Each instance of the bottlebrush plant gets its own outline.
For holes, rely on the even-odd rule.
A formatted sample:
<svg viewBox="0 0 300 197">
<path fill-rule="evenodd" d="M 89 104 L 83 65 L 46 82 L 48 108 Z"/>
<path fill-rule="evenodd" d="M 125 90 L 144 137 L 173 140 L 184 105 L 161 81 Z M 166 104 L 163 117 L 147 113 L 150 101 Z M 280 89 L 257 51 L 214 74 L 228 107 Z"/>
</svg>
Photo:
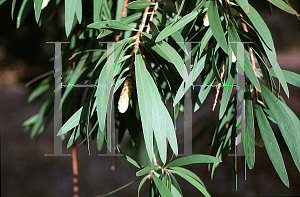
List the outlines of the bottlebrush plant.
<svg viewBox="0 0 300 197">
<path fill-rule="evenodd" d="M 254 168 L 255 142 L 264 146 L 275 169 L 283 183 L 289 188 L 289 182 L 281 150 L 288 151 L 300 172 L 300 120 L 287 105 L 281 95 L 285 94 L 289 97 L 288 83 L 300 88 L 300 75 L 280 68 L 276 58 L 276 52 L 271 34 L 266 24 L 258 12 L 252 5 L 254 1 L 240 0 L 179 0 L 159 1 L 95 0 L 82 1 L 78 0 L 64 0 L 65 30 L 69 43 L 64 45 L 62 53 L 62 84 L 92 84 L 90 88 L 79 88 L 72 86 L 62 89 L 62 114 L 63 126 L 57 134 L 68 141 L 68 148 L 77 142 L 89 143 L 89 138 L 95 139 L 99 152 L 106 143 L 109 150 L 110 144 L 109 119 L 108 108 L 113 110 L 113 124 L 118 132 L 117 145 L 111 150 L 123 154 L 127 161 L 137 167 L 136 175 L 140 181 L 137 194 L 146 182 L 150 184 L 149 196 L 183 196 L 180 186 L 176 181 L 177 177 L 183 178 L 195 187 L 205 196 L 210 196 L 204 184 L 196 174 L 182 166 L 201 163 L 209 163 L 211 175 L 229 151 L 235 155 L 237 146 L 236 139 L 236 92 L 233 87 L 239 58 L 238 54 L 244 54 L 245 88 L 245 123 L 243 143 L 245 157 L 233 156 L 231 161 L 234 180 L 237 187 L 237 159 L 241 159 L 242 163 L 250 169 Z M 191 101 L 194 112 L 198 111 L 214 85 L 217 89 L 213 109 L 219 108 L 219 119 L 211 143 L 211 155 L 190 155 L 178 158 L 178 144 L 176 122 L 179 110 L 184 111 L 184 96 L 192 87 L 198 95 Z M 58 8 L 60 0 L 45 1 L 41 0 L 23 0 L 16 22 L 18 29 L 30 10 L 34 9 L 36 22 L 40 25 Z M 31 137 L 40 137 L 53 119 L 54 93 L 43 104 L 38 114 L 23 123 L 26 129 L 31 128 Z M 125 131 L 128 131 L 134 148 L 144 143 L 149 166 L 141 165 L 138 157 L 129 157 L 122 142 Z M 50 88 L 54 81 L 52 74 L 39 78 L 40 83 L 29 97 L 31 102 Z M 275 6 L 299 18 L 299 14 L 290 6 L 288 0 L 261 0 L 269 8 Z M 108 54 L 108 42 L 113 42 L 114 54 Z M 270 120 L 278 126 L 280 133 L 274 132 L 270 125 Z M 199 78 L 204 82 L 200 88 L 195 88 L 194 82 Z M 187 60 L 186 55 L 190 51 L 191 68 L 186 67 Z M 242 49 L 237 51 L 237 45 L 240 41 L 244 43 Z M 109 71 L 113 71 L 112 82 L 107 76 Z M 109 55 L 113 55 L 113 64 L 108 63 Z M 279 86 L 275 85 L 274 78 L 279 80 Z M 13 13 L 16 0 L 12 0 Z M 190 49 L 186 48 L 188 42 L 192 43 Z M 126 187 L 134 181 L 110 193 Z M 112 84 L 112 88 L 108 87 L 108 83 Z"/>
</svg>

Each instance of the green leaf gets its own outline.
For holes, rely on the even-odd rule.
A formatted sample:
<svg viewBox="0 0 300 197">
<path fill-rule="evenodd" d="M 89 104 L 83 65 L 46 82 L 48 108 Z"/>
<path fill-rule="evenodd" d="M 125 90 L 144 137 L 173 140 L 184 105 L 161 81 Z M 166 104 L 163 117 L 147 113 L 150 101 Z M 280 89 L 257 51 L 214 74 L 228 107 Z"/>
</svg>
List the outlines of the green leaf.
<svg viewBox="0 0 300 197">
<path fill-rule="evenodd" d="M 179 190 L 179 192 L 181 195 L 182 197 L 183 195 L 179 185 L 177 181 L 171 172 L 170 175 L 172 181 L 172 185 L 174 185 L 174 187 L 175 187 L 178 192 Z"/>
<path fill-rule="evenodd" d="M 245 49 L 244 54 L 244 56 L 248 57 L 246 58 L 245 59 L 244 64 L 245 68 L 243 69 L 245 69 L 245 73 L 251 82 L 255 87 L 258 91 L 261 91 L 260 84 L 254 71 L 250 62 L 250 58 L 247 54 Z"/>
<path fill-rule="evenodd" d="M 18 29 L 28 14 L 30 10 L 31 10 L 33 5 L 33 1 L 31 0 L 24 0 L 21 5 L 20 10 L 19 10 L 17 19 L 16 28 Z M 13 13 L 13 10 L 12 11 Z"/>
<path fill-rule="evenodd" d="M 135 21 L 135 20 L 140 19 L 140 18 L 142 15 L 142 13 L 138 12 L 139 13 L 135 13 L 131 15 L 130 15 L 119 20 L 119 22 L 123 22 L 122 23 L 128 24 Z"/>
<path fill-rule="evenodd" d="M 244 144 L 246 159 L 248 166 L 251 170 L 254 166 L 255 143 L 254 125 L 254 121 L 252 107 L 251 88 L 251 84 L 246 84 L 245 91 L 245 97 L 244 95 L 245 101 L 245 129 L 244 140 Z"/>
<path fill-rule="evenodd" d="M 87 27 L 90 28 L 98 29 L 103 31 L 102 29 L 106 28 L 109 29 L 115 29 L 124 30 L 128 30 L 139 31 L 126 24 L 125 23 L 113 20 L 109 20 L 107 21 L 102 21 L 89 24 Z"/>
<path fill-rule="evenodd" d="M 102 131 L 98 125 L 97 140 L 97 150 L 100 151 L 101 151 L 103 144 L 105 136 L 105 132 L 103 130 Z"/>
<path fill-rule="evenodd" d="M 180 172 L 189 176 L 193 178 L 203 185 L 205 187 L 204 183 L 203 182 L 196 174 L 189 170 L 181 167 L 172 167 L 168 169 L 173 170 L 170 172 L 178 171 L 176 172 Z"/>
<path fill-rule="evenodd" d="M 127 155 L 122 152 L 119 147 L 118 145 L 117 147 L 118 151 L 122 154 L 123 154 L 123 155 L 127 161 L 133 165 L 138 168 L 142 168 L 144 166 L 142 166 L 133 159 Z"/>
<path fill-rule="evenodd" d="M 200 163 L 208 163 L 221 162 L 221 160 L 215 157 L 207 155 L 190 155 L 192 156 L 188 156 L 177 159 L 173 161 L 166 165 L 166 167 L 175 167 L 187 165 L 191 164 Z"/>
<path fill-rule="evenodd" d="M 182 197 L 181 193 L 172 185 L 174 184 L 171 184 L 171 193 L 173 197 Z"/>
<path fill-rule="evenodd" d="M 178 153 L 178 146 L 177 141 L 176 134 L 173 122 L 171 117 L 166 107 L 163 104 L 162 109 L 164 111 L 164 115 L 166 119 L 166 123 L 165 127 L 166 131 L 166 136 L 171 148 L 175 155 L 179 154 Z"/>
<path fill-rule="evenodd" d="M 286 81 L 278 64 L 274 45 L 271 34 L 267 26 L 264 21 L 256 10 L 250 5 L 249 6 L 249 12 L 248 16 L 260 36 L 259 38 L 267 55 L 268 59 L 274 70 L 287 96 L 288 98 L 289 96 L 289 92 L 288 87 Z"/>
<path fill-rule="evenodd" d="M 40 114 L 35 114 L 35 115 L 29 118 L 21 124 L 23 125 L 21 126 L 25 127 L 29 127 L 31 125 L 35 124 L 37 122 L 39 115 Z"/>
<path fill-rule="evenodd" d="M 34 5 L 35 17 L 37 24 L 38 22 L 40 17 L 41 11 L 43 0 L 34 0 Z"/>
<path fill-rule="evenodd" d="M 285 11 L 294 15 L 299 15 L 294 9 L 283 1 L 281 0 L 268 0 L 268 1 L 276 6 L 281 9 Z"/>
<path fill-rule="evenodd" d="M 262 94 L 268 106 L 272 113 L 279 128 L 281 132 L 283 137 L 285 140 L 290 151 L 294 161 L 299 171 L 300 171 L 300 154 L 299 156 L 300 148 L 299 143 L 300 139 L 299 124 L 300 126 L 299 119 L 294 115 L 293 115 L 286 105 L 281 101 L 274 96 L 266 87 L 262 86 Z"/>
<path fill-rule="evenodd" d="M 153 45 L 158 47 L 160 51 L 159 55 L 160 55 L 168 61 L 174 64 L 177 70 L 182 78 L 183 80 L 184 78 L 184 76 L 188 76 L 186 68 L 184 63 L 182 59 L 176 50 L 171 46 L 167 43 L 163 41 L 161 44 L 157 43 L 156 45 Z M 154 50 L 157 48 L 153 48 Z"/>
<path fill-rule="evenodd" d="M 42 94 L 47 91 L 50 87 L 50 82 L 49 84 L 50 78 L 47 78 L 43 80 L 38 87 L 37 87 L 32 91 L 27 100 L 28 103 L 30 103 Z"/>
<path fill-rule="evenodd" d="M 247 15 L 257 31 L 259 35 L 263 40 L 266 44 L 268 48 L 272 51 L 275 49 L 274 46 L 272 38 L 270 31 L 267 26 L 266 24 L 257 11 L 249 4 L 249 14 Z"/>
<path fill-rule="evenodd" d="M 128 4 L 127 4 L 126 8 L 129 9 L 142 9 L 152 5 L 154 5 L 156 4 L 150 1 L 135 1 L 133 2 L 132 2 Z"/>
<path fill-rule="evenodd" d="M 151 177 L 153 180 L 158 190 L 162 197 L 173 197 L 170 190 L 169 190 L 159 178 L 158 179 L 154 173 L 153 173 Z"/>
<path fill-rule="evenodd" d="M 80 123 L 86 120 L 88 116 L 89 106 L 90 103 L 89 102 L 87 103 L 74 113 L 62 127 L 59 131 L 57 135 L 58 136 L 62 135 L 66 133 L 75 127 Z"/>
<path fill-rule="evenodd" d="M 205 100 L 211 88 L 211 87 L 210 83 L 211 84 L 215 78 L 213 74 L 213 70 L 211 69 L 204 80 L 203 84 L 207 84 L 209 86 L 203 85 L 202 85 L 199 92 L 198 97 L 195 104 L 194 111 L 194 112 L 198 110 L 201 106 Z"/>
<path fill-rule="evenodd" d="M 296 73 L 290 71 L 284 70 L 282 70 L 282 72 L 287 82 L 295 86 L 300 88 L 300 75 Z M 270 74 L 275 77 L 276 77 L 276 75 L 273 69 L 271 68 L 269 68 Z"/>
<path fill-rule="evenodd" d="M 184 80 L 181 84 L 177 92 L 174 100 L 173 107 L 179 102 L 184 95 L 185 93 L 184 89 L 187 90 L 191 87 L 192 83 L 196 82 L 195 81 L 203 70 L 205 66 L 205 62 L 206 56 L 205 54 L 197 63 L 192 72 L 189 74 L 188 79 L 189 79 L 188 82 L 190 83 L 185 83 L 186 86 L 184 88 Z"/>
<path fill-rule="evenodd" d="M 53 97 L 55 96 L 52 96 L 50 97 L 44 102 L 39 111 L 39 114 L 37 119 L 36 122 L 32 128 L 30 136 L 32 138 L 34 137 L 43 121 L 45 114 L 47 114 L 47 109 L 49 109 L 49 105 L 50 107 L 52 103 L 54 98 Z"/>
<path fill-rule="evenodd" d="M 173 23 L 168 26 L 163 30 L 160 33 L 157 37 L 155 41 L 155 42 L 159 42 L 161 41 L 172 34 L 185 26 L 190 22 L 196 18 L 198 16 L 199 12 L 200 11 L 195 11 L 193 12 L 188 14 L 183 17 L 177 21 Z"/>
<path fill-rule="evenodd" d="M 97 109 L 97 115 L 99 123 L 100 130 L 103 131 L 104 131 L 106 119 L 107 107 L 107 103 L 106 99 L 107 95 L 106 91 L 107 69 L 107 64 L 105 64 L 100 73 L 98 83 L 97 89 L 95 94 L 96 98 L 95 102 Z"/>
<path fill-rule="evenodd" d="M 14 12 L 15 6 L 17 0 L 13 0 L 12 2 L 11 15 L 13 21 Z M 0 5 L 6 1 L 4 0 L 0 2 L 2 3 Z"/>
<path fill-rule="evenodd" d="M 150 161 L 152 161 L 153 147 L 153 142 L 152 123 L 152 106 L 149 104 L 152 103 L 151 99 L 148 95 L 150 91 L 149 83 L 149 77 L 151 78 L 150 74 L 149 74 L 144 66 L 142 57 L 140 52 L 137 48 L 135 55 L 135 69 L 136 83 L 138 102 L 139 109 L 142 123 L 144 139 L 145 141 L 146 148 Z"/>
<path fill-rule="evenodd" d="M 77 0 L 75 14 L 76 12 L 77 19 L 79 23 L 80 25 L 82 21 L 82 1 L 81 0 Z"/>
<path fill-rule="evenodd" d="M 219 115 L 219 119 L 221 119 L 224 115 L 229 102 L 233 87 L 234 83 L 235 74 L 235 70 L 236 70 L 234 66 L 233 65 L 230 69 L 229 73 L 228 71 L 228 76 L 224 85 L 223 90 L 221 101 L 222 101 L 220 107 Z"/>
<path fill-rule="evenodd" d="M 208 28 L 205 34 L 201 40 L 200 46 L 199 55 L 201 55 L 206 45 L 212 36 L 213 35 L 211 29 L 212 28 Z"/>
<path fill-rule="evenodd" d="M 110 21 L 107 21 L 108 26 L 107 28 L 117 29 L 122 30 L 130 30 L 139 31 L 122 22 L 117 21 L 113 20 L 108 20 Z"/>
<path fill-rule="evenodd" d="M 213 35 L 217 41 L 220 46 L 227 55 L 228 53 L 228 48 L 227 44 L 220 20 L 216 1 L 211 1 L 208 8 L 208 18 L 212 32 Z"/>
<path fill-rule="evenodd" d="M 50 88 L 50 84 L 43 84 L 45 85 L 38 86 L 29 96 L 27 100 L 28 103 L 30 103 L 38 97 L 45 92 Z"/>
<path fill-rule="evenodd" d="M 77 131 L 77 129 L 74 129 L 71 135 L 67 144 L 67 148 L 68 148 L 73 144 L 75 140 L 74 141 L 75 137 L 75 134 L 80 131 Z"/>
<path fill-rule="evenodd" d="M 7 0 L 0 0 L 0 5 L 1 5 Z M 14 0 L 14 1 L 15 1 L 16 0 Z"/>
<path fill-rule="evenodd" d="M 94 22 L 99 22 L 100 20 L 100 15 L 102 8 L 102 2 L 104 1 L 94 0 L 93 1 L 93 22 L 96 23 Z"/>
<path fill-rule="evenodd" d="M 74 16 L 75 16 L 75 12 L 76 8 L 77 0 L 73 1 L 75 0 L 65 0 L 65 26 L 66 36 L 68 37 L 70 34 L 72 28 Z"/>
<path fill-rule="evenodd" d="M 249 13 L 249 9 L 248 0 L 237 0 L 237 2 L 244 11 L 247 15 Z"/>
<path fill-rule="evenodd" d="M 145 91 L 142 99 L 139 103 L 140 111 L 147 110 L 151 111 L 147 114 L 147 118 L 150 123 L 153 130 L 162 162 L 165 163 L 167 155 L 166 156 L 167 149 L 166 142 L 166 138 L 168 137 L 172 149 L 177 155 L 178 151 L 176 136 L 172 120 L 166 108 L 161 99 L 160 95 L 154 82 L 152 78 L 145 67 L 142 61 L 141 55 L 139 51 L 136 53 L 141 56 L 136 56 L 136 63 L 136 80 L 137 82 L 138 100 L 141 95 L 138 90 Z M 148 97 L 146 102 L 143 100 L 145 96 Z M 141 112 L 141 117 L 143 120 L 143 116 Z M 142 105 L 147 105 L 148 110 L 145 106 Z M 140 104 L 142 101 L 145 104 Z M 165 127 L 168 126 L 168 128 Z M 152 158 L 152 152 L 151 155 Z"/>
<path fill-rule="evenodd" d="M 132 184 L 140 180 L 141 179 L 137 179 L 137 180 L 131 182 L 115 190 L 104 195 L 101 195 L 97 197 L 102 197 L 107 196 L 116 192 L 123 189 Z"/>
<path fill-rule="evenodd" d="M 176 171 L 172 171 L 173 174 L 176 174 L 180 176 L 186 180 L 199 190 L 204 196 L 210 197 L 210 195 L 204 186 L 197 181 L 191 177 L 183 173 Z"/>
<path fill-rule="evenodd" d="M 282 156 L 276 139 L 271 127 L 270 126 L 268 121 L 264 114 L 262 108 L 257 104 L 256 103 L 255 108 L 257 119 L 257 120 L 261 135 L 262 138 L 267 152 L 277 173 L 284 184 L 288 187 L 289 187 L 289 182 L 286 170 Z"/>
<path fill-rule="evenodd" d="M 138 188 L 138 197 L 139 197 L 139 193 L 141 188 L 145 182 L 148 178 L 148 175 L 144 177 L 141 181 Z"/>
<path fill-rule="evenodd" d="M 150 171 L 157 169 L 161 166 L 157 165 L 150 165 L 152 166 L 148 166 L 136 172 L 136 176 L 142 176 L 148 173 L 150 173 Z"/>
<path fill-rule="evenodd" d="M 271 64 L 274 71 L 276 75 L 286 94 L 289 99 L 289 92 L 286 80 L 280 67 L 278 64 L 276 55 L 275 48 L 274 51 L 270 51 L 265 45 L 266 44 L 262 43 L 264 49 L 268 57 L 270 64 Z"/>
</svg>

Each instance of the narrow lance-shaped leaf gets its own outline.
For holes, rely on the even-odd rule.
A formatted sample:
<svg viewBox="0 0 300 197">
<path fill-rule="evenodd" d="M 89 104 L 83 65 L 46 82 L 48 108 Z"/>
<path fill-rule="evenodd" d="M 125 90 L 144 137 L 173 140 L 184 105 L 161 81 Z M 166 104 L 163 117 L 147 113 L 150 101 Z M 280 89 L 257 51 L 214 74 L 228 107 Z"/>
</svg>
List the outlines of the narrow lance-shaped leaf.
<svg viewBox="0 0 300 197">
<path fill-rule="evenodd" d="M 299 17 L 299 15 L 291 6 L 287 5 L 284 1 L 280 0 L 268 0 L 268 1 L 276 6 L 281 9 L 285 11 L 294 15 L 298 15 Z"/>
<path fill-rule="evenodd" d="M 288 98 L 289 96 L 289 92 L 287 84 L 282 72 L 278 64 L 274 45 L 271 34 L 267 26 L 264 21 L 256 10 L 250 5 L 249 6 L 249 14 L 248 16 L 260 36 L 259 39 L 260 37 L 261 42 L 269 60 L 279 80 L 279 81 L 283 88 L 287 96 Z"/>
<path fill-rule="evenodd" d="M 32 8 L 33 6 L 33 1 L 31 0 L 24 0 L 21 5 L 20 9 L 18 13 L 16 25 L 17 30 L 18 29 L 24 20 L 25 19 Z"/>
<path fill-rule="evenodd" d="M 268 106 L 272 113 L 286 143 L 289 149 L 295 163 L 299 171 L 300 171 L 300 148 L 299 144 L 300 138 L 299 124 L 296 123 L 299 122 L 299 118 L 296 122 L 295 116 L 294 116 L 285 108 L 288 108 L 285 104 L 273 95 L 265 86 L 261 86 L 262 88 L 262 94 Z"/>
<path fill-rule="evenodd" d="M 210 197 L 210 195 L 204 186 L 197 181 L 191 177 L 185 174 L 178 171 L 173 171 L 171 172 L 180 176 L 186 180 L 199 190 L 201 192 L 202 192 L 203 195 L 207 197 Z"/>
<path fill-rule="evenodd" d="M 97 0 L 93 0 L 93 21 L 94 23 L 100 21 L 100 15 L 102 8 L 102 1 Z"/>
<path fill-rule="evenodd" d="M 156 4 L 150 1 L 135 1 L 133 2 L 132 2 L 128 4 L 127 4 L 126 8 L 129 9 L 142 9 L 152 5 L 154 5 Z"/>
<path fill-rule="evenodd" d="M 247 15 L 249 13 L 249 9 L 248 0 L 237 0 L 237 1 L 240 6 L 244 11 Z"/>
<path fill-rule="evenodd" d="M 170 190 L 168 189 L 160 179 L 156 177 L 155 173 L 153 173 L 151 177 L 153 180 L 158 190 L 162 197 L 173 197 Z"/>
<path fill-rule="evenodd" d="M 282 70 L 282 72 L 288 83 L 300 88 L 300 75 L 296 73 L 286 70 Z M 270 74 L 275 77 L 277 77 L 273 69 L 269 68 Z"/>
<path fill-rule="evenodd" d="M 246 84 L 244 99 L 245 97 L 245 127 L 244 144 L 246 159 L 248 166 L 251 170 L 254 166 L 254 158 L 255 150 L 254 123 L 253 112 L 252 107 L 251 88 L 251 84 Z"/>
<path fill-rule="evenodd" d="M 62 135 L 66 133 L 75 127 L 81 122 L 86 120 L 88 116 L 89 106 L 90 103 L 89 102 L 87 103 L 74 113 L 62 127 L 59 131 L 57 135 L 58 136 Z"/>
<path fill-rule="evenodd" d="M 152 166 L 148 166 L 136 172 L 136 176 L 142 176 L 150 172 L 151 171 L 159 168 L 159 165 L 150 165 Z"/>
<path fill-rule="evenodd" d="M 147 74 L 149 74 L 145 67 L 144 66 L 142 57 L 140 52 L 137 48 L 136 50 L 135 57 L 135 69 L 136 83 L 138 102 L 140 113 L 142 123 L 144 139 L 149 159 L 152 161 L 153 147 L 153 142 L 152 121 L 152 106 L 149 104 L 152 102 L 148 94 L 150 92 L 149 88 L 149 84 Z"/>
<path fill-rule="evenodd" d="M 182 28 L 197 17 L 199 13 L 199 11 L 195 11 L 191 13 L 186 15 L 177 21 L 173 23 L 168 26 L 163 30 L 160 33 L 157 37 L 155 41 L 155 42 L 159 42 L 172 34 Z"/>
<path fill-rule="evenodd" d="M 75 17 L 75 12 L 76 8 L 77 0 L 65 0 L 65 29 L 67 37 L 68 37 L 71 31 L 73 23 L 74 15 Z"/>
<path fill-rule="evenodd" d="M 77 0 L 75 14 L 76 12 L 77 19 L 79 23 L 80 24 L 81 24 L 82 18 L 82 2 L 81 1 L 83 0 Z"/>
<path fill-rule="evenodd" d="M 182 59 L 176 50 L 171 46 L 167 43 L 163 41 L 161 44 L 158 43 L 151 48 L 154 50 L 161 56 L 168 61 L 174 64 L 182 79 L 184 79 L 184 76 L 188 76 L 186 67 Z"/>
<path fill-rule="evenodd" d="M 225 34 L 224 34 L 219 16 L 217 5 L 217 2 L 215 1 L 211 1 L 208 8 L 208 18 L 212 32 L 213 35 L 219 44 L 223 51 L 227 54 L 228 54 L 228 50 L 227 43 L 225 38 Z"/>
<path fill-rule="evenodd" d="M 262 109 L 261 108 L 258 104 L 256 104 L 255 109 L 258 124 L 263 141 L 270 159 L 277 173 L 284 184 L 288 187 L 289 187 L 289 182 L 286 170 L 282 156 L 276 139 L 271 127 L 270 126 L 268 121 L 264 114 Z"/>
<path fill-rule="evenodd" d="M 34 4 L 35 16 L 36 22 L 38 23 L 40 17 L 42 5 L 43 4 L 43 0 L 34 0 Z"/>
<path fill-rule="evenodd" d="M 196 80 L 204 68 L 205 67 L 205 63 L 206 55 L 204 55 L 197 63 L 194 67 L 193 71 L 189 74 L 188 79 L 189 79 L 188 82 L 190 82 L 185 84 L 186 86 L 184 87 L 184 80 L 181 84 L 177 92 L 174 100 L 173 107 L 179 102 L 184 95 L 185 94 L 184 89 L 187 90 L 191 87 L 192 83 Z"/>
<path fill-rule="evenodd" d="M 188 156 L 177 159 L 173 161 L 166 165 L 166 167 L 175 167 L 187 165 L 191 164 L 200 163 L 208 163 L 221 162 L 221 160 L 215 157 L 207 155 L 190 155 L 192 156 Z"/>
<path fill-rule="evenodd" d="M 116 192 L 123 189 L 132 184 L 140 180 L 141 179 L 136 179 L 138 180 L 135 180 L 117 189 L 104 195 L 96 196 L 98 197 L 102 197 L 107 196 Z"/>
</svg>

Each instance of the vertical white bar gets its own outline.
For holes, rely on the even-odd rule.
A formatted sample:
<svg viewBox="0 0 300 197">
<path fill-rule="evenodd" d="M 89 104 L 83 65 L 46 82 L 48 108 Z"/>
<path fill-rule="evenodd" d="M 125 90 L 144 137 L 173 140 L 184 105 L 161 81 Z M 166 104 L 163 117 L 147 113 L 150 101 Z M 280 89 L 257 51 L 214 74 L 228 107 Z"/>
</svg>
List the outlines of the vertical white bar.
<svg viewBox="0 0 300 197">
<path fill-rule="evenodd" d="M 55 91 L 54 112 L 54 154 L 45 154 L 45 156 L 71 156 L 71 154 L 63 154 L 62 151 L 62 141 L 61 137 L 57 136 L 58 131 L 59 131 L 62 126 L 62 113 L 61 108 L 62 110 L 61 104 L 62 106 L 61 99 L 61 89 L 62 85 L 61 81 L 62 73 L 62 65 L 61 44 L 64 43 L 70 43 L 68 42 L 45 42 L 48 43 L 53 43 L 55 44 L 54 49 L 54 69 L 55 87 Z"/>
<path fill-rule="evenodd" d="M 192 99 L 191 97 L 192 93 L 192 89 L 189 87 L 188 89 L 184 88 L 185 95 L 184 98 L 184 152 L 183 156 L 187 156 L 192 155 Z M 184 87 L 186 87 L 186 84 L 192 84 L 187 80 L 191 80 L 193 79 L 189 79 L 188 75 L 190 74 L 191 70 L 191 48 L 192 43 L 190 42 L 186 42 L 185 45 L 186 50 L 185 53 L 185 65 L 187 70 L 187 74 L 184 75 L 184 80 L 185 82 Z"/>
</svg>

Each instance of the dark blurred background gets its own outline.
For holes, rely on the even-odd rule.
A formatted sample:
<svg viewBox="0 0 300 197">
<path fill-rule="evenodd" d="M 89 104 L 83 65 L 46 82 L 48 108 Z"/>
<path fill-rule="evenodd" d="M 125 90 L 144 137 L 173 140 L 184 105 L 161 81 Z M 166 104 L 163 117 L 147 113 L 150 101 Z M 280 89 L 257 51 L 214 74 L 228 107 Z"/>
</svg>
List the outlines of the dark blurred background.
<svg viewBox="0 0 300 197">
<path fill-rule="evenodd" d="M 38 141 L 30 138 L 29 132 L 23 132 L 22 123 L 27 119 L 38 112 L 43 100 L 47 95 L 40 97 L 31 104 L 27 104 L 26 100 L 35 84 L 26 88 L 24 84 L 35 77 L 53 69 L 53 62 L 48 61 L 53 55 L 53 46 L 45 41 L 66 41 L 64 30 L 64 17 L 61 13 L 64 9 L 63 2 L 41 28 L 35 23 L 34 12 L 30 12 L 20 28 L 16 30 L 16 21 L 11 21 L 11 0 L 0 6 L 0 119 L 1 141 L 1 196 L 5 197 L 16 196 L 29 196 L 33 197 L 44 196 L 72 196 L 72 172 L 71 157 L 45 157 L 45 154 L 53 154 L 53 123 Z M 188 168 L 200 176 L 212 196 L 300 196 L 300 175 L 290 155 L 282 151 L 290 182 L 290 188 L 286 188 L 278 176 L 264 148 L 256 148 L 255 168 L 247 171 L 247 178 L 245 182 L 240 162 L 238 168 L 238 190 L 235 191 L 231 170 L 230 158 L 225 159 L 221 165 L 217 168 L 213 180 L 210 179 L 210 175 L 205 164 L 187 166 Z M 91 141 L 91 155 L 89 156 L 85 146 L 79 146 L 78 151 L 79 179 L 79 196 L 94 196 L 107 193 L 136 179 L 135 175 L 136 169 L 122 158 L 118 158 L 116 168 L 113 172 L 111 168 L 113 157 L 98 157 L 95 141 Z M 284 69 L 300 74 L 300 24 L 296 17 L 273 7 L 274 15 L 270 16 L 267 10 L 258 10 L 265 20 L 272 33 L 277 52 L 279 65 Z M 193 122 L 198 123 L 193 126 L 194 135 L 201 129 L 206 128 L 207 136 L 196 142 L 198 146 L 194 148 L 194 153 L 210 154 L 208 144 L 213 130 L 212 126 L 217 119 L 218 112 L 211 112 L 214 98 L 214 94 L 210 94 L 206 102 L 197 113 L 193 114 Z M 300 117 L 300 89 L 289 85 L 290 91 L 290 98 L 286 100 L 289 107 Z M 200 196 L 199 192 L 192 186 L 184 180 L 177 178 L 185 196 Z M 132 185 L 111 196 L 137 196 L 138 181 Z M 183 115 L 182 112 L 178 119 L 178 136 L 181 153 L 183 151 L 182 147 Z M 299 11 L 299 0 L 289 1 L 295 9 Z M 147 196 L 149 184 L 145 184 L 142 189 L 142 196 Z M 259 1 L 250 1 L 257 9 L 263 5 Z M 17 1 L 14 18 L 16 19 L 21 2 Z M 62 151 L 66 153 L 71 153 L 70 149 Z M 65 141 L 62 147 L 66 147 Z"/>
</svg>

